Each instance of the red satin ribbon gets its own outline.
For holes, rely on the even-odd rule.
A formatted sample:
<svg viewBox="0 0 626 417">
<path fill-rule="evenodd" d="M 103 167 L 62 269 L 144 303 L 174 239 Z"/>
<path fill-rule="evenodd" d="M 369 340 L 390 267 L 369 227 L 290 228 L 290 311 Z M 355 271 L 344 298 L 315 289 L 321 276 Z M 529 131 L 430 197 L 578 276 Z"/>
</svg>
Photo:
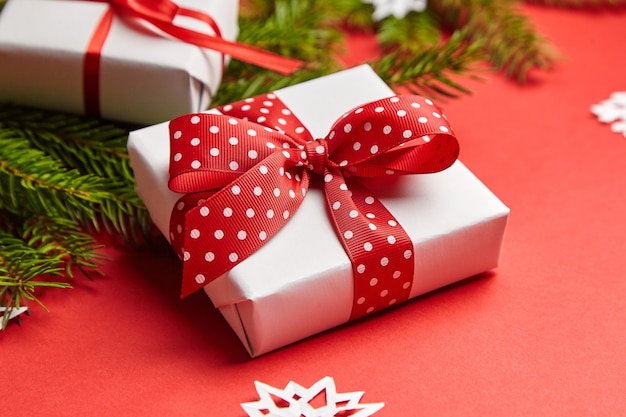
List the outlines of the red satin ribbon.
<svg viewBox="0 0 626 417">
<path fill-rule="evenodd" d="M 291 74 L 302 65 L 302 61 L 285 57 L 247 45 L 223 39 L 216 23 L 208 14 L 194 10 L 180 7 L 170 0 L 91 0 L 89 1 L 106 2 L 110 4 L 110 9 L 104 14 L 96 28 L 88 44 L 84 65 L 84 104 L 86 113 L 99 116 L 100 112 L 99 96 L 100 62 L 101 51 L 110 29 L 113 15 L 124 17 L 140 19 L 153 25 L 168 35 L 187 43 L 216 51 L 233 58 L 247 62 L 284 74 Z M 215 36 L 174 25 L 175 16 L 183 16 L 199 20 L 207 24 L 214 31 Z"/>
<path fill-rule="evenodd" d="M 351 320 L 405 300 L 409 297 L 413 278 L 414 262 L 413 245 L 409 237 L 392 215 L 362 183 L 369 177 L 374 177 L 437 172 L 450 166 L 458 156 L 458 143 L 445 117 L 431 101 L 418 96 L 398 96 L 375 101 L 352 110 L 337 120 L 326 137 L 314 140 L 298 118 L 272 93 L 226 106 L 220 109 L 225 115 L 191 114 L 170 121 L 171 150 L 169 187 L 174 191 L 187 194 L 176 203 L 170 221 L 170 239 L 174 249 L 184 261 L 182 296 L 190 294 L 229 270 L 257 250 L 285 225 L 304 199 L 312 175 L 319 175 L 323 180 L 328 212 L 338 237 L 351 261 L 354 275 L 354 295 Z"/>
</svg>

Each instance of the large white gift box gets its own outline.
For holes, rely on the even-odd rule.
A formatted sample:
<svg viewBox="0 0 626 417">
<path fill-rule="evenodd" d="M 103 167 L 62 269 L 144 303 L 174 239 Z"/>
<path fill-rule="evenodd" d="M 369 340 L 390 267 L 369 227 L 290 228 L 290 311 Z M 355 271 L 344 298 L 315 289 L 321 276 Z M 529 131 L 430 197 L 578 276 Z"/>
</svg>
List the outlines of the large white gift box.
<svg viewBox="0 0 626 417">
<path fill-rule="evenodd" d="M 252 356 L 257 356 L 349 321 L 354 295 L 352 266 L 327 216 L 323 190 L 313 186 L 309 190 L 301 206 L 284 227 L 260 249 L 226 273 L 204 287 L 213 304 L 219 309 Z M 509 209 L 460 162 L 456 162 L 443 172 L 372 180 L 370 189 L 394 216 L 410 236 L 415 256 L 414 275 L 410 294 L 411 298 L 497 267 Z M 274 93 L 300 120 L 315 138 L 324 137 L 338 117 L 364 103 L 393 96 L 393 91 L 367 66 L 361 66 L 280 90 Z M 168 189 L 168 168 L 170 161 L 168 122 L 130 132 L 128 147 L 139 193 L 157 226 L 168 237 L 170 215 L 180 195 Z"/>
<path fill-rule="evenodd" d="M 110 30 L 103 44 L 99 69 L 99 91 L 100 113 L 101 118 L 141 124 L 151 124 L 168 120 L 181 114 L 205 110 L 219 86 L 223 70 L 223 57 L 221 53 L 202 48 L 168 37 L 148 25 L 114 15 Z M 70 0 L 9 0 L 0 13 L 0 100 L 22 105 L 81 114 L 85 112 L 83 80 L 84 74 L 83 64 L 89 42 L 101 19 L 110 7 L 107 2 Z M 178 6 L 203 12 L 214 19 L 224 39 L 234 40 L 238 33 L 238 1 L 198 0 L 174 0 Z M 210 26 L 203 22 L 183 16 L 177 16 L 174 23 L 202 33 L 214 34 Z"/>
</svg>

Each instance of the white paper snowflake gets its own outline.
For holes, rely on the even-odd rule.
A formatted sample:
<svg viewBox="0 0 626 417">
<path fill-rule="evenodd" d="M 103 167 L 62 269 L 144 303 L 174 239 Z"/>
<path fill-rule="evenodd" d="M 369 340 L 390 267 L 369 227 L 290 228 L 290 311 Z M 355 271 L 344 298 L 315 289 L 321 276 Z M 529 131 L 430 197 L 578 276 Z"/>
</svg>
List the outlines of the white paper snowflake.
<svg viewBox="0 0 626 417">
<path fill-rule="evenodd" d="M 260 398 L 259 401 L 240 404 L 249 417 L 334 417 L 338 416 L 365 417 L 372 415 L 383 407 L 383 403 L 360 404 L 359 402 L 364 392 L 337 393 L 334 380 L 330 377 L 324 377 L 309 388 L 305 388 L 291 380 L 283 390 L 279 389 L 260 382 L 255 381 L 255 386 Z M 321 399 L 325 399 L 322 406 L 315 406 Z"/>
<path fill-rule="evenodd" d="M 411 11 L 415 11 L 420 12 L 425 10 L 427 5 L 427 0 L 363 0 L 364 3 L 373 4 L 375 8 L 373 15 L 374 20 L 379 21 L 387 17 L 392 15 L 399 19 L 403 18 Z"/>
<path fill-rule="evenodd" d="M 28 307 L 14 307 L 10 308 L 9 316 L 9 320 L 10 320 L 24 313 L 28 310 Z M 0 317 L 2 317 L 5 312 L 6 312 L 8 308 L 6 307 L 0 307 Z M 3 330 L 1 326 L 0 330 Z"/>
<path fill-rule="evenodd" d="M 599 103 L 591 106 L 591 112 L 598 117 L 598 120 L 603 123 L 611 123 L 611 130 L 616 133 L 622 133 L 626 138 L 626 91 L 622 92 L 616 92 L 611 95 L 610 98 Z"/>
</svg>

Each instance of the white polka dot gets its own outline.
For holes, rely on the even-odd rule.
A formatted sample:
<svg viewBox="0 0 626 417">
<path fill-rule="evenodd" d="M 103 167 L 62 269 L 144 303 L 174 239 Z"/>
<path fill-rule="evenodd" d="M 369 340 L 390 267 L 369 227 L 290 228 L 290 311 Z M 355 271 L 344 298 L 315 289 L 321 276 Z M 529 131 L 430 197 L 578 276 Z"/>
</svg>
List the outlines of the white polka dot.
<svg viewBox="0 0 626 417">
<path fill-rule="evenodd" d="M 195 280 L 197 284 L 202 284 L 204 283 L 206 279 L 204 275 L 202 274 L 198 274 L 197 276 L 196 274 Z"/>
<path fill-rule="evenodd" d="M 370 131 L 372 128 L 372 124 L 370 122 L 366 122 L 363 127 L 365 131 Z"/>
<path fill-rule="evenodd" d="M 394 172 L 396 171 L 389 169 L 385 171 L 385 174 L 388 175 L 393 175 L 396 173 Z"/>
<path fill-rule="evenodd" d="M 250 110 L 251 106 L 249 105 L 245 105 L 241 107 L 241 110 L 246 111 Z"/>
<path fill-rule="evenodd" d="M 422 116 L 418 118 L 418 121 L 423 124 L 427 123 L 428 121 L 428 119 L 426 117 Z"/>
<path fill-rule="evenodd" d="M 231 111 L 233 107 L 232 105 L 228 104 L 223 107 L 223 110 L 227 112 Z"/>
<path fill-rule="evenodd" d="M 415 102 L 410 105 L 414 108 L 419 108 L 422 106 L 418 103 Z"/>
<path fill-rule="evenodd" d="M 407 129 L 403 133 L 403 137 L 406 139 L 411 138 L 413 134 L 412 131 Z"/>
<path fill-rule="evenodd" d="M 279 188 L 275 188 L 273 191 L 273 193 L 275 197 L 279 197 L 281 192 L 280 193 L 280 189 Z"/>
<path fill-rule="evenodd" d="M 182 136 L 182 132 L 180 131 L 176 131 L 173 135 L 174 139 L 178 139 Z"/>
<path fill-rule="evenodd" d="M 255 213 L 254 209 L 250 208 L 249 207 L 246 211 L 246 216 L 249 218 L 253 218 L 255 214 Z"/>
<path fill-rule="evenodd" d="M 370 229 L 370 230 L 374 231 L 377 230 L 377 226 L 372 223 L 369 223 L 368 226 Z"/>
<path fill-rule="evenodd" d="M 281 112 L 283 115 L 288 116 L 292 114 L 290 110 L 286 109 L 282 109 Z"/>
<path fill-rule="evenodd" d="M 290 189 L 288 193 L 290 197 L 291 198 L 295 198 L 296 196 L 295 191 Z"/>
<path fill-rule="evenodd" d="M 383 129 L 383 133 L 386 135 L 390 134 L 392 130 L 392 127 L 388 125 L 386 125 Z"/>
<path fill-rule="evenodd" d="M 385 110 L 384 107 L 380 106 L 375 108 L 375 112 L 380 113 L 384 111 Z"/>
<path fill-rule="evenodd" d="M 214 261 L 215 257 L 215 254 L 212 252 L 207 252 L 205 255 L 205 259 L 207 262 L 211 262 Z"/>
<path fill-rule="evenodd" d="M 361 143 L 359 142 L 355 142 L 353 145 L 353 149 L 356 151 L 358 151 L 361 147 Z"/>
<path fill-rule="evenodd" d="M 349 230 L 344 233 L 344 238 L 349 239 L 351 239 L 353 236 L 353 232 L 350 230 Z"/>
<path fill-rule="evenodd" d="M 269 93 L 265 96 L 268 98 L 272 100 L 276 98 L 275 94 L 271 93 Z"/>
<path fill-rule="evenodd" d="M 284 167 L 280 167 L 279 170 L 279 174 L 280 176 L 284 176 L 285 174 L 285 172 Z"/>
<path fill-rule="evenodd" d="M 391 235 L 387 237 L 387 240 L 389 244 L 395 244 L 396 242 L 396 238 L 392 235 Z"/>
<path fill-rule="evenodd" d="M 256 159 L 258 156 L 258 152 L 255 150 L 249 150 L 248 153 L 248 157 L 251 159 Z"/>
<path fill-rule="evenodd" d="M 229 144 L 233 145 L 233 146 L 238 144 L 239 141 L 238 138 L 234 137 L 230 137 L 232 138 L 229 138 Z"/>
<path fill-rule="evenodd" d="M 430 105 L 433 105 L 433 102 L 429 99 L 425 99 L 425 102 Z"/>
<path fill-rule="evenodd" d="M 261 231 L 259 234 L 259 238 L 262 242 L 263 241 L 267 239 L 267 233 L 265 231 Z"/>
<path fill-rule="evenodd" d="M 388 226 L 389 225 L 393 227 L 397 226 L 397 222 L 394 220 L 389 220 L 388 222 Z"/>
<path fill-rule="evenodd" d="M 183 259 L 184 261 L 188 261 L 189 260 L 191 256 L 189 252 L 188 251 L 184 251 L 183 254 Z"/>
<path fill-rule="evenodd" d="M 266 143 L 267 148 L 271 149 L 275 149 L 276 147 L 277 146 L 273 143 L 269 142 Z"/>
<path fill-rule="evenodd" d="M 366 267 L 365 269 L 365 265 L 361 264 L 360 263 L 357 267 L 357 272 L 362 274 L 363 272 L 364 274 Z"/>
<path fill-rule="evenodd" d="M 247 235 L 246 231 L 242 230 L 240 230 L 237 235 L 237 236 L 239 240 L 245 240 L 247 236 Z"/>
<path fill-rule="evenodd" d="M 345 167 L 343 166 L 347 166 L 349 162 L 346 160 L 344 160 L 340 162 L 339 165 L 340 166 Z"/>
<path fill-rule="evenodd" d="M 220 130 L 218 126 L 213 125 L 213 126 L 210 127 L 209 130 L 210 133 L 215 134 L 219 133 Z"/>
<path fill-rule="evenodd" d="M 278 118 L 278 120 L 277 120 L 279 124 L 284 125 L 288 124 L 287 123 L 286 120 L 282 118 Z"/>
<path fill-rule="evenodd" d="M 238 162 L 234 161 L 231 161 L 229 164 L 229 168 L 234 171 L 238 169 L 239 167 L 239 166 Z"/>
<path fill-rule="evenodd" d="M 291 154 L 287 151 L 283 151 L 282 153 L 285 158 L 289 159 L 291 156 Z"/>
<path fill-rule="evenodd" d="M 235 119 L 231 118 L 227 121 L 232 125 L 237 125 L 238 123 L 239 122 Z"/>
<path fill-rule="evenodd" d="M 367 212 L 366 217 L 370 219 L 374 219 L 376 217 L 375 214 L 371 213 L 368 213 Z"/>
<path fill-rule="evenodd" d="M 268 169 L 267 166 L 263 165 L 262 164 L 259 168 L 259 172 L 260 170 L 261 174 L 265 174 L 264 175 L 268 173 Z"/>
<path fill-rule="evenodd" d="M 395 271 L 393 274 L 393 278 L 396 279 L 400 277 L 401 276 L 401 272 L 399 271 Z"/>
<path fill-rule="evenodd" d="M 386 290 L 381 291 L 380 293 L 380 297 L 386 297 L 388 294 L 388 290 L 384 289 Z"/>
<path fill-rule="evenodd" d="M 178 234 L 179 232 L 179 235 L 182 231 L 182 227 L 180 224 L 176 226 L 178 227 L 176 229 Z"/>
<path fill-rule="evenodd" d="M 390 306 L 395 304 L 397 301 L 395 298 L 393 299 L 391 299 L 388 304 L 390 305 Z"/>
<path fill-rule="evenodd" d="M 259 123 L 263 123 L 268 119 L 264 116 L 260 116 L 257 118 L 257 122 Z"/>
<path fill-rule="evenodd" d="M 223 231 L 218 229 L 214 233 L 214 237 L 219 240 L 220 240 L 224 237 L 224 233 Z"/>
<path fill-rule="evenodd" d="M 374 307 L 370 307 L 366 310 L 366 314 L 367 312 L 368 314 L 373 312 L 374 311 Z"/>
<path fill-rule="evenodd" d="M 324 154 L 325 150 L 324 146 L 320 145 L 315 148 L 316 153 L 322 155 L 320 154 Z"/>
<path fill-rule="evenodd" d="M 200 161 L 196 160 L 195 160 L 191 163 L 191 167 L 194 169 L 196 169 L 200 168 L 201 164 Z"/>
<path fill-rule="evenodd" d="M 289 217 L 290 213 L 289 210 L 285 210 L 283 213 L 283 219 L 285 219 L 285 220 Z"/>
<path fill-rule="evenodd" d="M 257 132 L 253 129 L 249 129 L 248 128 L 247 133 L 249 136 L 253 136 L 253 137 L 257 135 Z"/>
<path fill-rule="evenodd" d="M 406 259 L 410 259 L 412 255 L 412 251 L 410 250 L 405 250 L 404 254 L 404 258 Z"/>
<path fill-rule="evenodd" d="M 180 153 L 176 153 L 174 156 L 174 161 L 178 162 L 179 161 L 182 159 L 182 154 Z"/>
<path fill-rule="evenodd" d="M 274 211 L 271 209 L 269 209 L 268 211 L 267 209 L 266 216 L 268 219 L 272 219 L 274 216 Z"/>
<path fill-rule="evenodd" d="M 437 118 L 441 118 L 441 115 L 440 114 L 436 112 L 432 112 L 432 115 Z"/>
<path fill-rule="evenodd" d="M 324 180 L 326 183 L 331 182 L 333 178 L 332 174 L 326 174 L 324 178 Z"/>
<path fill-rule="evenodd" d="M 193 124 L 198 124 L 200 121 L 200 117 L 196 115 L 196 116 L 191 117 L 190 122 Z"/>
<path fill-rule="evenodd" d="M 332 140 L 335 136 L 335 131 L 333 131 L 335 130 L 331 131 L 329 135 L 329 139 Z"/>
<path fill-rule="evenodd" d="M 218 148 L 212 148 L 210 151 L 211 156 L 218 156 L 220 152 Z"/>
<path fill-rule="evenodd" d="M 297 127 L 295 130 L 296 133 L 300 134 L 304 132 L 305 130 L 304 128 L 300 126 L 301 127 Z"/>
<path fill-rule="evenodd" d="M 337 201 L 336 201 L 332 204 L 332 208 L 335 210 L 338 210 L 341 206 L 341 202 Z"/>
<path fill-rule="evenodd" d="M 386 257 L 382 257 L 384 258 L 381 258 L 380 262 L 381 266 L 387 266 L 389 263 L 389 259 Z"/>
<path fill-rule="evenodd" d="M 181 201 L 179 202 L 178 202 L 177 206 L 176 206 L 179 211 L 184 209 L 185 205 L 185 203 Z"/>
<path fill-rule="evenodd" d="M 378 279 L 376 278 L 372 278 L 369 283 L 370 286 L 376 286 L 378 283 Z"/>
<path fill-rule="evenodd" d="M 403 117 L 407 114 L 405 110 L 399 110 L 398 109 L 397 114 L 399 117 Z"/>
<path fill-rule="evenodd" d="M 241 191 L 240 187 L 238 185 L 234 185 L 231 189 L 231 191 L 233 195 L 239 195 Z"/>
<path fill-rule="evenodd" d="M 352 129 L 352 125 L 349 123 L 344 126 L 344 132 L 346 133 L 350 133 Z"/>
<path fill-rule="evenodd" d="M 361 114 L 359 113 L 363 112 L 363 108 L 359 107 L 361 108 L 359 108 L 355 110 L 355 114 Z"/>
<path fill-rule="evenodd" d="M 398 97 L 394 96 L 395 97 L 390 98 L 390 102 L 397 103 L 395 102 L 399 102 L 400 99 Z"/>
<path fill-rule="evenodd" d="M 378 151 L 378 147 L 377 145 L 373 145 L 370 149 L 370 153 L 372 154 L 376 154 Z"/>
<path fill-rule="evenodd" d="M 224 207 L 223 213 L 224 217 L 231 217 L 233 215 L 233 211 L 232 208 L 228 207 L 226 207 L 225 209 Z"/>
<path fill-rule="evenodd" d="M 365 198 L 365 202 L 368 204 L 373 204 L 375 200 L 372 196 L 369 196 Z"/>
<path fill-rule="evenodd" d="M 237 262 L 238 258 L 238 254 L 234 252 L 233 252 L 229 254 L 229 260 L 232 262 Z"/>
<path fill-rule="evenodd" d="M 402 287 L 404 289 L 408 289 L 411 285 L 411 283 L 409 282 L 405 282 Z"/>
<path fill-rule="evenodd" d="M 209 212 L 210 212 L 208 207 L 205 206 L 200 209 L 200 214 L 204 217 L 208 216 Z"/>
<path fill-rule="evenodd" d="M 357 301 L 357 304 L 361 305 L 365 303 L 365 299 L 364 297 L 360 297 Z"/>
<path fill-rule="evenodd" d="M 356 218 L 358 215 L 358 211 L 356 210 L 351 210 L 349 213 L 349 217 L 354 218 Z"/>
<path fill-rule="evenodd" d="M 348 190 L 348 188 L 346 184 L 345 183 L 341 183 L 343 184 L 340 184 L 339 189 L 344 191 Z"/>
<path fill-rule="evenodd" d="M 443 132 L 447 132 L 450 130 L 445 126 L 440 126 L 439 129 Z"/>
<path fill-rule="evenodd" d="M 363 249 L 368 252 L 372 250 L 373 249 L 373 245 L 369 242 L 365 242 L 363 246 Z"/>
<path fill-rule="evenodd" d="M 261 108 L 259 111 L 264 114 L 268 114 L 271 112 L 266 108 Z"/>
</svg>

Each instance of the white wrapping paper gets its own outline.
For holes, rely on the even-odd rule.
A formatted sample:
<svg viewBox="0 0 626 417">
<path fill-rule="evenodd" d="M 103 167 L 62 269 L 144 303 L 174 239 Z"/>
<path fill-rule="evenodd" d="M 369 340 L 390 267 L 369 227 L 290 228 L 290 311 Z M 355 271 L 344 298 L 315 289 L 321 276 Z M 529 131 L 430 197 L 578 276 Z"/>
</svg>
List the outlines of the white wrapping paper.
<svg viewBox="0 0 626 417">
<path fill-rule="evenodd" d="M 299 209 L 284 228 L 262 248 L 229 272 L 206 286 L 206 292 L 237 334 L 252 356 L 259 355 L 346 322 L 350 315 L 353 296 L 352 267 L 325 213 L 322 189 L 311 188 Z M 452 167 L 440 173 L 370 181 L 372 189 L 405 229 L 414 243 L 415 273 L 411 298 L 496 267 L 498 263 L 501 245 L 509 209 L 458 160 Z M 368 66 L 362 66 L 277 91 L 276 95 L 291 109 L 315 137 L 324 137 L 336 118 L 358 105 L 394 94 Z M 168 190 L 169 137 L 167 122 L 132 132 L 129 138 L 129 152 L 135 172 L 138 192 L 147 206 L 155 223 L 165 236 L 169 236 L 169 219 L 172 208 L 180 195 Z"/>
<path fill-rule="evenodd" d="M 100 101 L 102 118 L 141 124 L 152 124 L 171 119 L 179 115 L 206 109 L 219 85 L 222 75 L 222 57 L 219 53 L 167 38 L 144 27 L 130 24 L 115 17 L 109 34 L 103 46 L 100 73 Z M 99 21 L 109 6 L 105 3 L 73 0 L 9 0 L 0 14 L 0 100 L 47 109 L 75 113 L 83 113 L 83 60 L 88 43 Z M 225 39 L 234 40 L 238 32 L 238 1 L 200 0 L 175 0 L 176 5 L 205 12 L 215 20 Z M 182 17 L 176 23 L 195 30 L 212 33 L 206 24 Z"/>
</svg>

